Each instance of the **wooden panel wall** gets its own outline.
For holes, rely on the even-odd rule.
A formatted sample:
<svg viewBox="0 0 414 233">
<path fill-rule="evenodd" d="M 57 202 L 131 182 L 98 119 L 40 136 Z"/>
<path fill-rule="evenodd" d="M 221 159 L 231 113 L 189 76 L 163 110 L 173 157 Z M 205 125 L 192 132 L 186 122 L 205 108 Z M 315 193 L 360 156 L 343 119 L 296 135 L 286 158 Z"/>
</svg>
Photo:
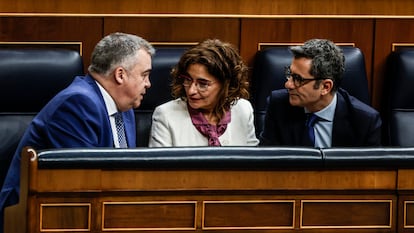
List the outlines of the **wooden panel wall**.
<svg viewBox="0 0 414 233">
<path fill-rule="evenodd" d="M 229 18 L 169 18 L 171 17 L 165 18 L 142 17 L 144 18 L 130 17 L 123 18 L 117 17 L 106 17 L 104 20 L 104 35 L 116 31 L 120 31 L 137 34 L 154 43 L 173 43 L 190 42 L 195 43 L 208 38 L 218 38 L 232 43 L 237 47 L 239 47 L 240 39 L 240 23 L 239 19 Z"/>
<path fill-rule="evenodd" d="M 40 13 L 103 14 L 164 14 L 168 13 L 177 14 L 235 14 L 258 15 L 414 15 L 414 2 L 405 0 L 367 0 L 363 1 L 359 0 L 333 0 L 329 1 L 323 0 L 237 0 L 205 0 L 201 1 L 187 0 L 97 0 L 42 0 L 40 5 L 38 1 L 16 0 L 4 0 L 0 2 L 0 12 L 15 13 Z"/>
<path fill-rule="evenodd" d="M 85 68 L 88 66 L 91 54 L 96 43 L 101 39 L 103 34 L 102 31 L 103 19 L 98 17 L 0 17 L 0 44 L 3 42 L 19 42 L 26 43 L 28 47 L 48 46 L 49 47 L 65 47 L 64 43 L 71 42 L 80 42 L 82 46 L 82 52 Z M 30 42 L 39 42 L 40 45 L 31 44 Z"/>
<path fill-rule="evenodd" d="M 385 69 L 386 58 L 392 51 L 393 43 L 414 44 L 414 1 L 398 0 L 370 0 L 366 1 L 354 0 L 343 1 L 339 0 L 279 0 L 275 1 L 261 0 L 207 0 L 203 1 L 183 0 L 163 0 L 159 1 L 147 0 L 138 1 L 134 0 L 68 0 L 43 0 L 41 5 L 35 1 L 14 0 L 0 1 L 0 42 L 68 42 L 73 41 L 82 43 L 82 51 L 85 63 L 85 70 L 88 65 L 91 51 L 98 40 L 110 32 L 121 31 L 138 34 L 154 43 L 194 43 L 209 38 L 218 38 L 232 43 L 238 46 L 243 57 L 252 68 L 254 56 L 258 48 L 258 43 L 301 43 L 310 38 L 327 38 L 339 43 L 353 43 L 364 52 L 372 104 L 376 109 L 383 111 L 386 84 Z"/>
</svg>

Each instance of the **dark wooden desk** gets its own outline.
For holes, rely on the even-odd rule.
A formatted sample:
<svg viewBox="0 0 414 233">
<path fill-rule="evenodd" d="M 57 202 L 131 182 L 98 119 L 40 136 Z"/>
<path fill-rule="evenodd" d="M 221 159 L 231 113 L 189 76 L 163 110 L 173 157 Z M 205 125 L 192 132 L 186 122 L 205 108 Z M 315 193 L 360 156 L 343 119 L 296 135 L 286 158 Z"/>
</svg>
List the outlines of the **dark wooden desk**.
<svg viewBox="0 0 414 233">
<path fill-rule="evenodd" d="M 414 232 L 414 169 L 314 169 L 247 170 L 229 169 L 131 169 L 92 169 L 88 168 L 52 169 L 38 168 L 37 155 L 34 150 L 30 150 L 22 155 L 22 167 L 26 166 L 29 179 L 22 179 L 22 185 L 27 185 L 28 190 L 22 189 L 23 200 L 20 204 L 22 208 L 28 208 L 25 217 L 28 232 L 151 232 L 260 232 L 336 232 Z M 10 212 L 7 225 L 12 225 Z M 21 224 L 22 219 L 13 219 Z"/>
</svg>

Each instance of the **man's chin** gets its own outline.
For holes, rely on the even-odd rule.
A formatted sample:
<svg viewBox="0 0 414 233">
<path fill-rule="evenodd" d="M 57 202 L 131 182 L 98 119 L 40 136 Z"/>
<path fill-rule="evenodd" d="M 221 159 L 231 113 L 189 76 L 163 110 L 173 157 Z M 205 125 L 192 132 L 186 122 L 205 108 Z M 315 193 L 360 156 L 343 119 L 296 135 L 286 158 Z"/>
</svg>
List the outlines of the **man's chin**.
<svg viewBox="0 0 414 233">
<path fill-rule="evenodd" d="M 291 96 L 290 95 L 289 100 L 290 105 L 294 106 L 298 106 L 299 102 L 297 98 L 293 96 Z"/>
<path fill-rule="evenodd" d="M 140 107 L 141 103 L 141 101 L 134 103 L 133 108 L 135 109 L 139 107 Z"/>
</svg>

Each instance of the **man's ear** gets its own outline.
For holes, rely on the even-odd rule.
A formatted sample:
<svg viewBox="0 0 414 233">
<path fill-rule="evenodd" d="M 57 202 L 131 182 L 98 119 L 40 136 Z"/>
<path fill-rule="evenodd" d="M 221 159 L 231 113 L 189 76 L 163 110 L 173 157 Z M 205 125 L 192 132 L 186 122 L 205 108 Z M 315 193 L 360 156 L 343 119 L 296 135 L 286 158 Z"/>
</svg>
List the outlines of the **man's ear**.
<svg viewBox="0 0 414 233">
<path fill-rule="evenodd" d="M 333 80 L 329 79 L 326 79 L 322 80 L 322 85 L 321 94 L 324 95 L 331 93 L 333 86 L 334 85 Z"/>
<path fill-rule="evenodd" d="M 126 73 L 124 68 L 122 67 L 117 67 L 114 72 L 114 77 L 116 82 L 119 84 L 123 83 L 125 78 L 126 78 L 125 75 Z"/>
</svg>

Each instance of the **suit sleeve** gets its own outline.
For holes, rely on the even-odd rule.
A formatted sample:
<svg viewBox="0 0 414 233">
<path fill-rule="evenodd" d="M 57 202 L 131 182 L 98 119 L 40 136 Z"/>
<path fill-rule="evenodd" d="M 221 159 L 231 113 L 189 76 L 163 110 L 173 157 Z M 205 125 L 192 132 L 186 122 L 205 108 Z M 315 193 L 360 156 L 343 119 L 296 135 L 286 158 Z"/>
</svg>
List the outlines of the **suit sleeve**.
<svg viewBox="0 0 414 233">
<path fill-rule="evenodd" d="M 270 95 L 267 100 L 266 114 L 265 114 L 263 130 L 260 134 L 259 137 L 260 141 L 260 145 L 265 146 L 279 145 L 280 144 L 277 138 L 275 129 L 276 127 L 275 123 L 276 121 L 276 107 L 275 107 L 273 102 L 272 95 Z"/>
<path fill-rule="evenodd" d="M 380 117 L 379 113 L 375 112 L 371 118 L 369 118 L 370 120 L 367 135 L 368 133 L 367 138 L 366 146 L 381 146 L 381 138 L 382 121 Z"/>
</svg>

